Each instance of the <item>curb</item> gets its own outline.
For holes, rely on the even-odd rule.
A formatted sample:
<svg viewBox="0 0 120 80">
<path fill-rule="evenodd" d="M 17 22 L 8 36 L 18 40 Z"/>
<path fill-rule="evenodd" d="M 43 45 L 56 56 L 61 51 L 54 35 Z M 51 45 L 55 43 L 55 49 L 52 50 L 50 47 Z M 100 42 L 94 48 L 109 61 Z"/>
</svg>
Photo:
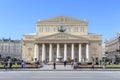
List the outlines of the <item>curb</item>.
<svg viewBox="0 0 120 80">
<path fill-rule="evenodd" d="M 35 69 L 9 69 L 5 70 L 3 69 L 1 70 L 0 68 L 0 71 L 6 71 L 4 72 L 9 71 L 120 71 L 120 69 L 93 69 L 95 70 L 87 69 L 75 69 L 71 70 L 70 68 L 70 70 L 68 69 L 64 70 L 66 69 L 61 70 L 63 69 L 55 69 L 57 70 L 53 69 L 51 69 L 47 70 L 49 69 L 45 70 Z"/>
</svg>

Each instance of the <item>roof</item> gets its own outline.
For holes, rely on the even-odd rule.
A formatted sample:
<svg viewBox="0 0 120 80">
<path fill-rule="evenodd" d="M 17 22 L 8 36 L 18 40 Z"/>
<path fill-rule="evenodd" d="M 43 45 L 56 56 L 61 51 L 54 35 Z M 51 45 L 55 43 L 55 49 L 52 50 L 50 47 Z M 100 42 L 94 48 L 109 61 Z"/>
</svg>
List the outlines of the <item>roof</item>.
<svg viewBox="0 0 120 80">
<path fill-rule="evenodd" d="M 70 17 L 66 16 L 55 16 L 57 17 L 50 18 L 43 20 L 39 20 L 38 19 L 37 24 L 42 23 L 53 23 L 51 22 L 60 23 L 64 23 L 71 22 L 78 23 L 82 23 L 87 24 L 87 21 L 86 20 L 82 20 Z"/>
</svg>

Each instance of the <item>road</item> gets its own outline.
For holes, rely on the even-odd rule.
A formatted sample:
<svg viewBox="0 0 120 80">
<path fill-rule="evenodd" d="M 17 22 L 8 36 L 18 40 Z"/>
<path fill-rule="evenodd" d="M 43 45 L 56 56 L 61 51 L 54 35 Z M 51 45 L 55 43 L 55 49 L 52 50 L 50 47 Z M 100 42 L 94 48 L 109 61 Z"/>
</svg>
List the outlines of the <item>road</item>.
<svg viewBox="0 0 120 80">
<path fill-rule="evenodd" d="M 120 71 L 1 71 L 0 74 L 0 80 L 120 80 Z"/>
</svg>

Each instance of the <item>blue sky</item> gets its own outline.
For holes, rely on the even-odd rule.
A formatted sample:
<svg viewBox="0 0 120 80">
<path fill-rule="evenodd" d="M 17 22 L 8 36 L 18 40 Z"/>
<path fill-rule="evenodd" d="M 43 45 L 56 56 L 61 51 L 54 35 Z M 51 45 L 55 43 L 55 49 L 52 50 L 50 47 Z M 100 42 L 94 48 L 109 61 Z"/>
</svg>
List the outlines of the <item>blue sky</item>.
<svg viewBox="0 0 120 80">
<path fill-rule="evenodd" d="M 42 20 L 48 18 L 61 15 L 69 16 L 75 18 L 81 19 L 85 19 L 89 22 L 88 27 L 89 33 L 93 33 L 102 34 L 102 38 L 104 43 L 105 39 L 113 38 L 115 36 L 116 32 L 119 32 L 120 30 L 120 0 L 0 0 L 0 38 L 7 38 L 11 37 L 11 39 L 21 39 L 23 35 L 24 34 L 28 33 L 32 33 L 36 32 L 36 22 L 38 19 Z"/>
</svg>

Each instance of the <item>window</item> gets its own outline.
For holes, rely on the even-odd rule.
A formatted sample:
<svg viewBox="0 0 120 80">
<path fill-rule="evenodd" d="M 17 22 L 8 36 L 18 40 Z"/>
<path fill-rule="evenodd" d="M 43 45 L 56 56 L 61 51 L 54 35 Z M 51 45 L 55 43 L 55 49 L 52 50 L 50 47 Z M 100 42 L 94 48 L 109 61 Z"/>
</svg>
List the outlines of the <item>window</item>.
<svg viewBox="0 0 120 80">
<path fill-rule="evenodd" d="M 71 30 L 71 28 L 68 28 L 69 33 Z"/>
<path fill-rule="evenodd" d="M 74 27 L 74 32 L 78 32 L 78 27 Z"/>
<path fill-rule="evenodd" d="M 44 30 L 44 28 L 41 28 L 41 32 L 45 31 Z"/>
<path fill-rule="evenodd" d="M 84 31 L 84 26 L 83 28 L 83 33 Z"/>
<path fill-rule="evenodd" d="M 76 32 L 78 32 L 78 27 L 76 27 Z"/>
<path fill-rule="evenodd" d="M 50 32 L 50 28 L 48 26 L 48 32 Z"/>
<path fill-rule="evenodd" d="M 54 28 L 54 32 L 56 32 L 56 28 Z"/>
<path fill-rule="evenodd" d="M 82 32 L 84 32 L 84 27 L 81 27 L 80 30 Z"/>
<path fill-rule="evenodd" d="M 50 28 L 48 27 L 46 27 L 46 32 L 50 32 Z"/>
<path fill-rule="evenodd" d="M 41 28 L 43 27 L 39 28 L 39 32 L 43 32 L 43 28 Z"/>
</svg>

